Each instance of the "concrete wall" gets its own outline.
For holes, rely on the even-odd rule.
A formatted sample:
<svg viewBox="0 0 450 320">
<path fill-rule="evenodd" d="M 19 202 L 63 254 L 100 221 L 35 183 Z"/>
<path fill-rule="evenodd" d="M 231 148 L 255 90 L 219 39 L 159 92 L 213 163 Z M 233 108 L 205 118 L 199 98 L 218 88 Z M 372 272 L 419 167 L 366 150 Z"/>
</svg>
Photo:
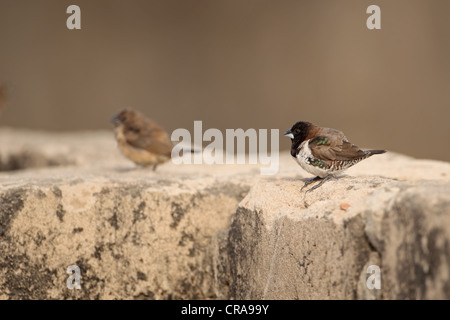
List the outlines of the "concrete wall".
<svg viewBox="0 0 450 320">
<path fill-rule="evenodd" d="M 307 176 L 286 152 L 280 156 L 280 172 L 273 176 L 260 177 L 258 167 L 247 165 L 161 165 L 156 172 L 138 168 L 120 155 L 109 132 L 86 132 L 82 134 L 55 134 L 1 129 L 0 134 L 0 162 L 7 170 L 11 159 L 28 158 L 17 170 L 0 171 L 0 299 L 7 299 L 342 299 L 450 299 L 450 163 L 429 160 L 419 160 L 393 153 L 372 157 L 349 169 L 346 176 L 325 183 L 321 188 L 306 194 L 299 190 Z M 76 264 L 81 270 L 81 290 L 69 290 L 66 285 L 67 267 Z M 381 290 L 368 290 L 366 284 L 369 265 L 379 265 L 381 273 Z"/>
</svg>

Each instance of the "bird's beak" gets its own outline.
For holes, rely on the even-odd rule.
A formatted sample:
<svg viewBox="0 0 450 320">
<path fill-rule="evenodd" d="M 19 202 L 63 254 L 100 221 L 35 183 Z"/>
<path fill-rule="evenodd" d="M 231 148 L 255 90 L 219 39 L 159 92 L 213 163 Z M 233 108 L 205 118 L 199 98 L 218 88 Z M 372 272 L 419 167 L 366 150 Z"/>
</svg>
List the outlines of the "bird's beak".
<svg viewBox="0 0 450 320">
<path fill-rule="evenodd" d="M 286 136 L 292 139 L 294 139 L 294 135 L 292 133 L 290 128 L 289 130 L 287 130 L 284 134 L 284 136 Z"/>
<path fill-rule="evenodd" d="M 113 116 L 110 120 L 110 122 L 114 124 L 116 126 L 118 126 L 120 123 L 120 121 L 117 114 Z"/>
</svg>

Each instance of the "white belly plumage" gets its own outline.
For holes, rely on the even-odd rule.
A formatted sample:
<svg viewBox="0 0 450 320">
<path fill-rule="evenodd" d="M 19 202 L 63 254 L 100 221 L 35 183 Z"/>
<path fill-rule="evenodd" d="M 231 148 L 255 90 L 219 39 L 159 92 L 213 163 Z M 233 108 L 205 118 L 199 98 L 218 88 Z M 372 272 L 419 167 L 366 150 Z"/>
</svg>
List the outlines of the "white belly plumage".
<svg viewBox="0 0 450 320">
<path fill-rule="evenodd" d="M 296 157 L 297 161 L 302 168 L 309 173 L 310 173 L 321 178 L 325 177 L 332 173 L 334 174 L 344 170 L 329 170 L 326 168 L 322 168 L 319 166 L 312 165 L 311 162 L 315 160 L 314 156 L 313 156 L 309 147 L 309 140 L 303 142 L 299 147 L 299 151 Z"/>
</svg>

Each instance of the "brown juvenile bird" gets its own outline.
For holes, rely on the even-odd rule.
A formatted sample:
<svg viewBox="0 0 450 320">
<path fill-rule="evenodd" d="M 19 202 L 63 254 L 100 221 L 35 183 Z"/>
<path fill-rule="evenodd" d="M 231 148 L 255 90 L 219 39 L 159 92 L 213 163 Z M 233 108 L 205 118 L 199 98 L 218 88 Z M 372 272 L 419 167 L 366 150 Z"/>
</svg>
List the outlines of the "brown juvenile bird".
<svg viewBox="0 0 450 320">
<path fill-rule="evenodd" d="M 115 126 L 115 136 L 117 140 L 119 148 L 123 154 L 135 163 L 144 167 L 153 166 L 154 171 L 158 165 L 171 159 L 171 153 L 173 145 L 167 132 L 154 122 L 137 111 L 128 108 L 115 115 L 111 120 Z"/>
<path fill-rule="evenodd" d="M 297 161 L 302 168 L 316 177 L 306 182 L 301 190 L 313 182 L 321 180 L 321 182 L 308 190 L 306 192 L 311 191 L 319 187 L 325 182 L 331 178 L 359 162 L 375 154 L 381 154 L 387 152 L 384 150 L 370 150 L 364 151 L 350 142 L 341 131 L 329 128 L 322 128 L 308 122 L 301 121 L 294 124 L 291 129 L 286 131 L 285 136 L 291 138 L 291 154 Z"/>
</svg>

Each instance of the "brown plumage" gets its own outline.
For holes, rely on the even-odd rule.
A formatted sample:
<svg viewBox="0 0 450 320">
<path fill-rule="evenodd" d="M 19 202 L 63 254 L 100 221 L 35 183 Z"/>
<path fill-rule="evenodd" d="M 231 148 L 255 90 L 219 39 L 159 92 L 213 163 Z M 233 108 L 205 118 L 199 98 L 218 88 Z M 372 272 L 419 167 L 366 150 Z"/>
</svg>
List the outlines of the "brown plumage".
<svg viewBox="0 0 450 320">
<path fill-rule="evenodd" d="M 153 166 L 153 171 L 160 164 L 170 160 L 173 145 L 167 132 L 161 127 L 153 121 L 135 110 L 128 108 L 123 110 L 112 118 L 112 121 L 115 125 L 115 135 L 119 148 L 123 154 L 135 163 L 144 167 Z"/>
<path fill-rule="evenodd" d="M 357 146 L 349 142 L 342 132 L 331 128 L 322 128 L 312 125 L 313 130 L 309 135 L 314 138 L 310 138 L 309 147 L 312 153 L 315 158 L 327 161 L 330 165 L 332 161 L 337 161 L 341 160 L 344 161 L 356 159 L 363 157 L 367 154 Z"/>
<path fill-rule="evenodd" d="M 308 191 L 314 190 L 336 174 L 341 172 L 361 161 L 375 154 L 381 154 L 387 152 L 384 150 L 362 150 L 357 146 L 350 142 L 341 131 L 335 129 L 319 127 L 311 123 L 301 121 L 294 124 L 284 135 L 290 137 L 292 142 L 291 149 L 291 155 L 297 159 L 297 161 L 303 169 L 317 177 L 305 183 L 304 187 L 313 182 L 323 179 L 321 183 L 310 189 Z"/>
</svg>

